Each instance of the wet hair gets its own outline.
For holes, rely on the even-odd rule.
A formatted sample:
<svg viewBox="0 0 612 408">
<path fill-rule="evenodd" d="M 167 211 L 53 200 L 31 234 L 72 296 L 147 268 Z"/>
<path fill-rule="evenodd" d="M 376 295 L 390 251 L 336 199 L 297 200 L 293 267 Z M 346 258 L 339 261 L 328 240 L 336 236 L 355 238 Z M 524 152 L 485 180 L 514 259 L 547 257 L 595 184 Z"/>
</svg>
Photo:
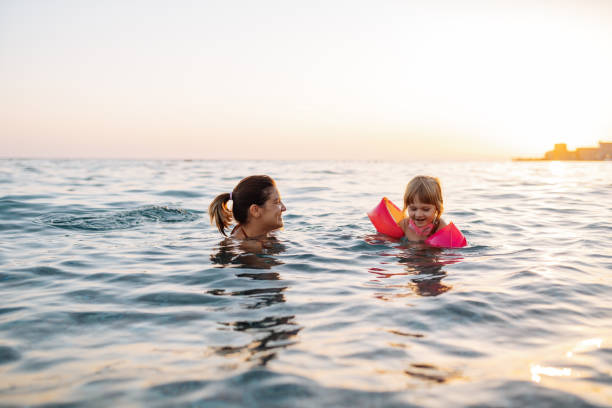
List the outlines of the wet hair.
<svg viewBox="0 0 612 408">
<path fill-rule="evenodd" d="M 417 199 L 423 203 L 435 206 L 437 213 L 433 224 L 438 224 L 438 223 L 443 212 L 443 199 L 441 185 L 438 178 L 429 176 L 416 176 L 407 185 L 404 196 L 404 212 L 407 208 L 407 207 Z"/>
<path fill-rule="evenodd" d="M 225 229 L 231 224 L 232 220 L 236 220 L 239 224 L 243 224 L 247 222 L 250 205 L 255 204 L 262 207 L 269 197 L 271 192 L 269 188 L 276 185 L 273 179 L 266 175 L 254 175 L 242 179 L 236 186 L 231 193 L 232 205 L 232 210 L 228 209 L 227 204 L 230 199 L 230 193 L 224 193 L 216 196 L 209 206 L 209 213 L 211 224 L 215 223 L 220 232 L 226 236 Z"/>
</svg>

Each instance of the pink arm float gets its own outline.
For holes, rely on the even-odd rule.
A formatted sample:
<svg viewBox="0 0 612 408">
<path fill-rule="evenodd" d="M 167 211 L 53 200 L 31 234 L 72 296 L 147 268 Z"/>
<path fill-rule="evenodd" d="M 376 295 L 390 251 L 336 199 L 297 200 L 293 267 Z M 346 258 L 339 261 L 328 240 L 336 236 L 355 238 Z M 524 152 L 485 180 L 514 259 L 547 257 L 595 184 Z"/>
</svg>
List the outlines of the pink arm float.
<svg viewBox="0 0 612 408">
<path fill-rule="evenodd" d="M 425 243 L 432 246 L 450 248 L 459 248 L 467 246 L 467 240 L 456 226 L 451 221 L 450 223 L 426 239 Z"/>
<path fill-rule="evenodd" d="M 398 223 L 405 217 L 402 211 L 387 198 L 383 197 L 379 204 L 367 213 L 368 216 L 378 232 L 394 238 L 400 238 L 404 236 L 403 230 L 399 227 Z M 467 240 L 454 224 L 451 222 L 426 239 L 425 243 L 436 247 L 457 248 L 467 246 Z"/>
</svg>

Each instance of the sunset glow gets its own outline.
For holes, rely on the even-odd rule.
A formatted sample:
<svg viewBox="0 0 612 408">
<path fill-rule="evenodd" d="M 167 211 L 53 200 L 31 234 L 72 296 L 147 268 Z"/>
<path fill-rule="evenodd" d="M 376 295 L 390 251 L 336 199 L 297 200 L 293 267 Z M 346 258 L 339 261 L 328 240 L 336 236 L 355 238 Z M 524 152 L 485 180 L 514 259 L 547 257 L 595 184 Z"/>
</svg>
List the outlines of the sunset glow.
<svg viewBox="0 0 612 408">
<path fill-rule="evenodd" d="M 177 5 L 166 2 L 32 2 L 4 1 L 0 6 L 0 119 L 3 157 L 261 158 L 288 159 L 330 158 L 353 159 L 504 159 L 516 156 L 540 156 L 557 142 L 565 142 L 570 149 L 612 139 L 612 48 L 612 3 L 596 1 L 574 2 L 471 2 L 328 2 L 324 4 L 273 1 L 183 2 Z"/>
</svg>

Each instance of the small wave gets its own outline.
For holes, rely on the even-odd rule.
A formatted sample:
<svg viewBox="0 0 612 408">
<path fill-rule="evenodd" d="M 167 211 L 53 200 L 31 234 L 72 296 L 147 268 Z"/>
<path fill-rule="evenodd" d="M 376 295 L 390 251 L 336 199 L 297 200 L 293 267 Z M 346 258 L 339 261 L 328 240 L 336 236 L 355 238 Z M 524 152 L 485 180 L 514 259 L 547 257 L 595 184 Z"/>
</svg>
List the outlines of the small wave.
<svg viewBox="0 0 612 408">
<path fill-rule="evenodd" d="M 87 312 L 72 312 L 68 313 L 71 320 L 79 325 L 106 325 L 113 324 L 140 323 L 150 321 L 160 316 L 158 316 L 152 313 L 136 312 L 123 312 L 101 311 L 89 311 Z"/>
<path fill-rule="evenodd" d="M 17 202 L 20 200 L 28 200 L 45 199 L 52 198 L 52 196 L 51 195 L 43 194 L 23 194 L 21 195 L 8 195 L 0 197 L 0 201 L 8 201 Z"/>
<path fill-rule="evenodd" d="M 334 170 L 326 169 L 324 170 L 316 170 L 310 171 L 311 174 L 330 175 L 344 175 L 348 173 L 354 173 L 346 170 Z"/>
<path fill-rule="evenodd" d="M 148 222 L 164 223 L 188 222 L 198 219 L 199 215 L 195 211 L 163 206 L 148 206 L 133 210 L 128 210 L 109 212 L 95 212 L 78 215 L 66 214 L 49 214 L 40 218 L 39 221 L 44 224 L 54 227 L 72 230 L 97 231 L 105 231 L 132 228 Z"/>
<path fill-rule="evenodd" d="M 16 350 L 10 347 L 0 345 L 0 364 L 4 364 L 16 361 L 20 359 L 21 357 L 20 353 Z"/>
<path fill-rule="evenodd" d="M 195 381 L 183 381 L 171 382 L 158 385 L 151 388 L 152 392 L 161 394 L 168 397 L 175 397 L 184 395 L 189 394 L 195 391 L 198 391 L 208 386 L 210 382 L 197 380 Z"/>
<path fill-rule="evenodd" d="M 7 307 L 5 308 L 0 308 L 0 315 L 2 315 L 12 313 L 27 309 L 24 307 Z"/>
<path fill-rule="evenodd" d="M 33 215 L 38 215 L 47 206 L 44 204 L 32 202 L 28 202 L 29 198 L 23 200 L 16 200 L 11 197 L 7 196 L 5 197 L 0 197 L 0 219 L 15 221 L 16 218 Z"/>
<path fill-rule="evenodd" d="M 324 186 L 315 186 L 309 185 L 311 186 L 299 187 L 295 187 L 290 189 L 291 192 L 295 194 L 302 194 L 306 193 L 319 192 L 329 191 L 332 189 L 331 188 Z"/>
<path fill-rule="evenodd" d="M 213 296 L 193 293 L 162 292 L 152 293 L 140 296 L 135 300 L 154 306 L 166 307 L 171 306 L 198 305 L 215 304 L 219 304 L 219 298 Z"/>
<path fill-rule="evenodd" d="M 168 190 L 161 192 L 157 193 L 158 195 L 165 196 L 169 196 L 185 198 L 196 198 L 201 197 L 204 195 L 202 193 L 198 192 L 191 191 L 185 190 Z"/>
</svg>

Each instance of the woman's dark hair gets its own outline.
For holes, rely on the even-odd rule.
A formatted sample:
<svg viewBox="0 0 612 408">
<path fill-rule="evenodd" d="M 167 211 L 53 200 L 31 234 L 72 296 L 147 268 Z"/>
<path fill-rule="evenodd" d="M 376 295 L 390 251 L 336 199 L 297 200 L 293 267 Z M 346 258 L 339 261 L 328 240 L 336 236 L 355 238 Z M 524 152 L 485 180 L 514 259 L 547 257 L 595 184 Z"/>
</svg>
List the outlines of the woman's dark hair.
<svg viewBox="0 0 612 408">
<path fill-rule="evenodd" d="M 227 203 L 230 199 L 230 193 L 224 193 L 219 195 L 213 200 L 209 206 L 209 214 L 211 223 L 216 223 L 217 227 L 222 234 L 226 236 L 225 230 L 234 218 L 240 224 L 246 223 L 248 217 L 249 209 L 252 204 L 263 206 L 270 194 L 269 187 L 274 187 L 275 183 L 273 179 L 266 175 L 254 175 L 242 179 L 233 190 L 231 194 L 231 198 L 233 202 L 231 210 L 227 208 Z"/>
</svg>

